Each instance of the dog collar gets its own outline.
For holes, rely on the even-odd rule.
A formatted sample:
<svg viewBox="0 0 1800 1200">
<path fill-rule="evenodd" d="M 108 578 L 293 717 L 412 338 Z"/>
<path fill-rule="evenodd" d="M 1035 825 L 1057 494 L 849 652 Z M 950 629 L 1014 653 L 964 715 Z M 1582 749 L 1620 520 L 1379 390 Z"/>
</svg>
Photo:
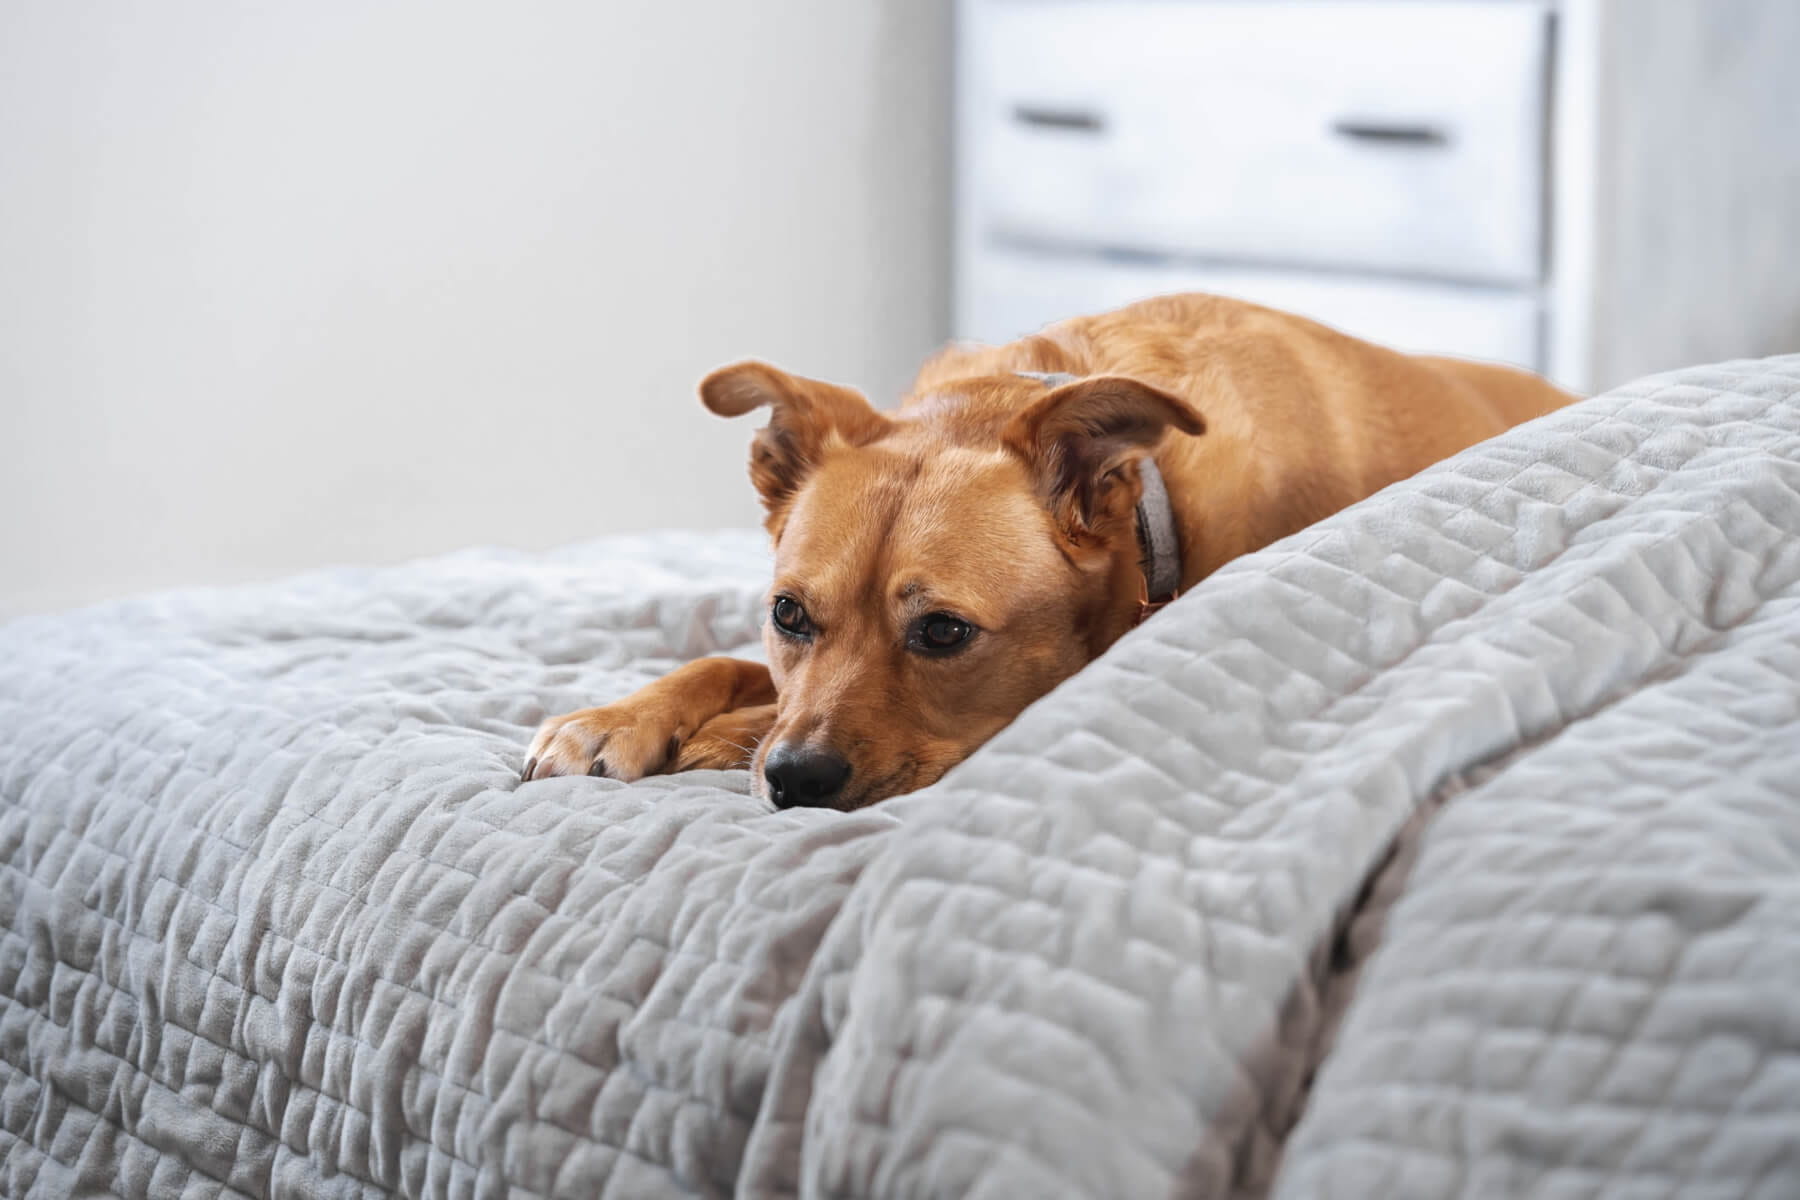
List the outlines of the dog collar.
<svg viewBox="0 0 1800 1200">
<path fill-rule="evenodd" d="M 1139 620 L 1143 619 L 1178 596 L 1181 578 L 1179 545 L 1172 507 L 1163 477 L 1152 458 L 1146 455 L 1139 463 L 1141 493 L 1136 512 L 1141 567 L 1144 578 L 1144 594 Z M 1046 387 L 1053 388 L 1075 382 L 1078 377 L 1068 373 L 1017 371 L 1016 375 L 1041 381 Z"/>
<path fill-rule="evenodd" d="M 1181 580 L 1179 546 L 1172 507 L 1163 477 L 1153 460 L 1147 455 L 1140 462 L 1141 495 L 1137 508 L 1137 527 L 1146 592 L 1146 614 L 1177 597 Z"/>
</svg>

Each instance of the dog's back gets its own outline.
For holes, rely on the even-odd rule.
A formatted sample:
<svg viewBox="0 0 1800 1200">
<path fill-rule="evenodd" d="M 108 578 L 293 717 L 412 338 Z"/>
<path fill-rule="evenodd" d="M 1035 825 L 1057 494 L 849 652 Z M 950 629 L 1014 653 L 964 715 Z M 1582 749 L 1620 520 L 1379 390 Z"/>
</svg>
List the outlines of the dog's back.
<svg viewBox="0 0 1800 1200">
<path fill-rule="evenodd" d="M 1186 398 L 1208 422 L 1205 438 L 1169 437 L 1154 456 L 1175 497 L 1184 543 L 1196 549 L 1183 573 L 1186 586 L 1235 557 L 1287 535 L 1467 447 L 1571 402 L 1573 398 L 1525 371 L 1487 363 L 1403 354 L 1353 338 L 1304 318 L 1217 295 L 1187 294 L 1152 298 L 1113 311 L 1064 321 L 1026 338 L 1000 347 L 951 346 L 923 366 L 907 404 L 917 405 L 960 380 L 1022 371 L 1131 376 Z"/>
</svg>

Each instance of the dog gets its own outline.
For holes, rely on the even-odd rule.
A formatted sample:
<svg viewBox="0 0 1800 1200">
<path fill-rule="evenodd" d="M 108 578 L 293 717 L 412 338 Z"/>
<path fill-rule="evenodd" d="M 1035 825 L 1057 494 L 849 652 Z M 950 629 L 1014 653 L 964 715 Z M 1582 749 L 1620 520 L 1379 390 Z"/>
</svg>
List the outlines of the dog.
<svg viewBox="0 0 1800 1200">
<path fill-rule="evenodd" d="M 583 773 L 627 781 L 664 771 L 750 767 L 755 792 L 777 806 L 853 809 L 928 785 L 1163 604 L 1237 557 L 1272 543 L 1456 452 L 1574 400 L 1539 377 L 1499 365 L 1395 353 L 1305 319 L 1225 297 L 1167 296 L 1055 325 L 1004 347 L 953 345 L 927 361 L 898 411 L 879 412 L 858 392 L 747 361 L 712 372 L 698 387 L 705 408 L 729 418 L 768 408 L 768 424 L 753 436 L 749 466 L 776 557 L 764 631 L 767 665 L 719 657 L 697 659 L 616 703 L 545 720 L 529 748 L 524 780 Z"/>
</svg>

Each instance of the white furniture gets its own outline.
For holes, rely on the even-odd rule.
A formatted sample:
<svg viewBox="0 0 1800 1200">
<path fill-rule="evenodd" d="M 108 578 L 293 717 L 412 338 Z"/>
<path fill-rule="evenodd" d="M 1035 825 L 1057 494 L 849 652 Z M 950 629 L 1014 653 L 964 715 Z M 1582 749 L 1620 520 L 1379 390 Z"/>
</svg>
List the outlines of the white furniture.
<svg viewBox="0 0 1800 1200">
<path fill-rule="evenodd" d="M 1681 363 L 1800 349 L 1800 0 L 961 0 L 958 27 L 956 332 L 985 341 L 1009 340 L 1059 318 L 1177 289 L 1217 291 L 1300 312 L 1370 339 L 1406 348 L 1521 363 L 1585 392 Z"/>
</svg>

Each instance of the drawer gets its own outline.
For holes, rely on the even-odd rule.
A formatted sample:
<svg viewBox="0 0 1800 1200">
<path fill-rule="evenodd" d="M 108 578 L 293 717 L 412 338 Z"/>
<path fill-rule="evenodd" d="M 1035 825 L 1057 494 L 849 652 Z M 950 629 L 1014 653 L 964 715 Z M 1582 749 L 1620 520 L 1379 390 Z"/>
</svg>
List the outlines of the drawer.
<svg viewBox="0 0 1800 1200">
<path fill-rule="evenodd" d="M 1470 0 L 1360 2 L 1356 0 L 1115 0 L 972 0 L 964 5 L 959 56 L 959 153 L 977 238 L 1176 252 L 1229 261 L 1315 264 L 1507 283 L 1536 282 L 1542 272 L 1550 14 L 1539 2 Z"/>
<path fill-rule="evenodd" d="M 989 343 L 1008 342 L 1066 317 L 1108 310 L 1152 295 L 1195 290 L 1231 296 L 1302 315 L 1362 339 L 1410 352 L 1444 354 L 1541 369 L 1539 303 L 1534 293 L 1466 285 L 1248 268 L 1191 267 L 1052 258 L 1000 252 L 982 255 L 963 281 L 958 304 L 957 335 Z"/>
</svg>

